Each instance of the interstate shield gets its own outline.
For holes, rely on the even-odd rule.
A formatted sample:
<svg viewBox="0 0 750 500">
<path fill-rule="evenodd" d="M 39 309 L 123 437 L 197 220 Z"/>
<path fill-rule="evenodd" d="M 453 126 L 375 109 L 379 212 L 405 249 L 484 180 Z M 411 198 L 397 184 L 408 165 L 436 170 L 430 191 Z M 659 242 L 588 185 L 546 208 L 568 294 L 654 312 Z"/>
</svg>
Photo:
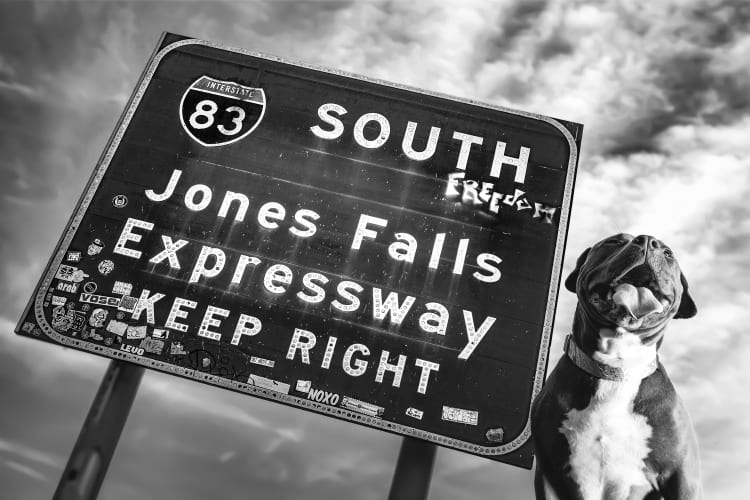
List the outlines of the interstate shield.
<svg viewBox="0 0 750 500">
<path fill-rule="evenodd" d="M 184 129 L 192 139 L 204 146 L 210 147 L 226 145 L 241 140 L 255 130 L 262 120 L 267 104 L 264 89 L 246 86 L 236 82 L 219 80 L 204 75 L 191 84 L 182 97 L 180 108 L 180 118 Z"/>
</svg>

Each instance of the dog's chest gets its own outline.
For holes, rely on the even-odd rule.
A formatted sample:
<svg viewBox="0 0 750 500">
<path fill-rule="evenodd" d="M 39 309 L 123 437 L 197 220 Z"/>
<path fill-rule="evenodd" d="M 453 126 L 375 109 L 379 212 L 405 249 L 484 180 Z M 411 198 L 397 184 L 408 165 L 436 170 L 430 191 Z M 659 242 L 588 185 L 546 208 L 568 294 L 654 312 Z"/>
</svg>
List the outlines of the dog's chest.
<svg viewBox="0 0 750 500">
<path fill-rule="evenodd" d="M 643 490 L 650 489 L 644 462 L 650 451 L 649 445 L 652 429 L 645 416 L 635 413 L 633 409 L 641 381 L 640 377 L 636 376 L 622 381 L 599 380 L 597 388 L 586 408 L 569 411 L 560 429 L 567 439 L 570 449 L 570 474 L 579 486 L 584 499 L 603 499 L 622 500 L 639 497 Z"/>
</svg>

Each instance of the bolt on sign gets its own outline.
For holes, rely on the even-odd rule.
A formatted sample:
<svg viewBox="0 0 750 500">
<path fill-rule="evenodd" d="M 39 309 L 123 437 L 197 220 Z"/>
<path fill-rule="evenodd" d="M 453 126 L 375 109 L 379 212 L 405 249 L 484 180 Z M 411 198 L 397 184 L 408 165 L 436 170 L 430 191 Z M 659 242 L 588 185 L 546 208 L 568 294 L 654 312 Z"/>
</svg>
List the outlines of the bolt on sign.
<svg viewBox="0 0 750 500">
<path fill-rule="evenodd" d="M 581 125 L 315 67 L 165 33 L 151 59 L 17 328 L 18 333 L 308 410 L 530 468 L 529 409 L 544 380 L 582 129 Z"/>
</svg>

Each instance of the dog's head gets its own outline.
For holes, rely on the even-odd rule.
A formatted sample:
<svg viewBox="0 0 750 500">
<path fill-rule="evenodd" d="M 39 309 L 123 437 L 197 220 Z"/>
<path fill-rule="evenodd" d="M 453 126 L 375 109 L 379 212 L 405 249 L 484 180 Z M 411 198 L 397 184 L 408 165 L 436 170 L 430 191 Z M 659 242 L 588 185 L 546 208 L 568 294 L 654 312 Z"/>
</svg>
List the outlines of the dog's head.
<svg viewBox="0 0 750 500">
<path fill-rule="evenodd" d="M 661 331 L 671 318 L 688 318 L 696 315 L 696 306 L 688 291 L 688 284 L 671 249 L 656 238 L 646 235 L 634 236 L 627 234 L 617 234 L 600 241 L 582 253 L 574 270 L 565 281 L 566 288 L 577 294 L 580 307 L 588 318 L 602 327 L 622 328 L 635 333 Z"/>
</svg>

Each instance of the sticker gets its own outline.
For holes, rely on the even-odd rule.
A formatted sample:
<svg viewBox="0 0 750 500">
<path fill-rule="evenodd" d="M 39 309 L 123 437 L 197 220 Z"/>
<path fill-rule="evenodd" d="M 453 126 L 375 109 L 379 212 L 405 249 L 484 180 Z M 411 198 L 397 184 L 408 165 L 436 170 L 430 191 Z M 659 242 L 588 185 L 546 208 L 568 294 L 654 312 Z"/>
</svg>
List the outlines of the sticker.
<svg viewBox="0 0 750 500">
<path fill-rule="evenodd" d="M 470 410 L 455 408 L 447 406 L 443 406 L 442 413 L 442 420 L 471 425 L 477 425 L 478 421 L 478 412 Z"/>
<path fill-rule="evenodd" d="M 133 312 L 138 305 L 139 299 L 135 297 L 129 296 L 124 296 L 120 299 L 120 303 L 118 309 L 118 310 L 128 312 Z"/>
<path fill-rule="evenodd" d="M 109 275 L 114 269 L 115 268 L 114 263 L 110 260 L 104 260 L 99 263 L 97 268 L 100 274 L 101 274 L 105 276 Z"/>
<path fill-rule="evenodd" d="M 126 331 L 128 339 L 141 339 L 145 338 L 147 332 L 147 328 L 144 324 L 144 326 L 128 326 Z"/>
<path fill-rule="evenodd" d="M 271 368 L 273 368 L 275 364 L 276 363 L 272 360 L 267 359 L 254 356 L 252 356 L 250 360 L 250 364 L 251 363 L 264 366 Z"/>
<path fill-rule="evenodd" d="M 311 388 L 308 392 L 307 399 L 321 403 L 330 405 L 335 406 L 339 403 L 340 398 L 339 394 L 333 393 L 318 389 Z"/>
<path fill-rule="evenodd" d="M 185 350 L 183 345 L 179 342 L 174 342 L 170 347 L 170 354 L 173 355 L 183 355 L 187 354 L 186 350 Z"/>
<path fill-rule="evenodd" d="M 423 411 L 412 407 L 409 407 L 405 412 L 406 415 L 413 418 L 420 420 L 422 420 L 424 413 Z"/>
<path fill-rule="evenodd" d="M 82 252 L 80 251 L 68 251 L 66 255 L 66 261 L 68 262 L 72 262 L 76 263 L 81 261 L 82 257 Z"/>
<path fill-rule="evenodd" d="M 285 383 L 280 382 L 267 378 L 255 375 L 250 375 L 248 380 L 248 384 L 259 387 L 282 393 L 287 394 L 289 393 L 290 385 Z"/>
<path fill-rule="evenodd" d="M 91 282 L 86 282 L 83 286 L 83 291 L 87 293 L 92 293 L 96 292 L 98 287 L 97 288 L 97 283 L 89 281 Z"/>
<path fill-rule="evenodd" d="M 311 381 L 305 380 L 297 380 L 296 387 L 296 391 L 304 393 L 308 393 L 311 388 Z"/>
<path fill-rule="evenodd" d="M 52 328 L 59 332 L 66 332 L 70 330 L 81 331 L 85 325 L 85 321 L 86 321 L 84 313 L 71 310 L 66 310 L 62 305 L 54 308 L 52 312 L 53 316 L 52 323 Z"/>
<path fill-rule="evenodd" d="M 128 352 L 140 356 L 144 354 L 144 349 L 134 346 L 126 344 L 121 344 L 120 349 L 122 351 Z"/>
<path fill-rule="evenodd" d="M 60 291 L 73 294 L 76 293 L 79 287 L 79 283 L 61 281 L 58 282 L 56 287 L 58 291 Z"/>
<path fill-rule="evenodd" d="M 112 297 L 108 296 L 98 295 L 87 293 L 82 293 L 79 300 L 80 302 L 100 305 L 110 307 L 117 307 L 120 305 L 121 299 L 117 297 Z"/>
<path fill-rule="evenodd" d="M 58 270 L 55 276 L 58 279 L 65 281 L 80 283 L 85 278 L 90 276 L 84 272 L 76 267 L 63 264 L 59 266 Z"/>
<path fill-rule="evenodd" d="M 121 336 L 125 334 L 128 328 L 127 323 L 115 320 L 110 320 L 106 327 L 106 330 L 119 336 Z"/>
<path fill-rule="evenodd" d="M 52 328 L 57 331 L 63 333 L 69 331 L 72 325 L 72 319 L 66 315 L 61 315 L 53 317 L 51 324 Z"/>
<path fill-rule="evenodd" d="M 51 298 L 51 304 L 56 306 L 60 306 L 65 304 L 67 302 L 67 298 L 55 295 L 54 294 Z"/>
<path fill-rule="evenodd" d="M 72 310 L 67 313 L 72 319 L 72 323 L 71 328 L 76 331 L 82 331 L 85 327 L 86 321 L 86 317 L 85 313 L 78 311 L 72 311 Z"/>
<path fill-rule="evenodd" d="M 104 244 L 99 238 L 93 240 L 90 244 L 87 249 L 87 254 L 90 256 L 94 256 L 100 253 L 104 249 Z"/>
<path fill-rule="evenodd" d="M 492 428 L 486 431 L 486 436 L 487 440 L 491 442 L 502 442 L 504 436 L 504 432 L 503 428 Z"/>
<path fill-rule="evenodd" d="M 160 329 L 154 328 L 152 333 L 152 337 L 155 339 L 168 339 L 169 335 L 169 331 L 165 329 Z"/>
<path fill-rule="evenodd" d="M 163 340 L 159 340 L 148 337 L 145 337 L 140 344 L 140 346 L 144 351 L 152 354 L 161 355 L 165 344 Z"/>
<path fill-rule="evenodd" d="M 24 323 L 21 328 L 22 331 L 26 333 L 30 333 L 34 330 L 35 324 L 30 322 L 24 322 Z"/>
<path fill-rule="evenodd" d="M 91 329 L 85 328 L 81 336 L 82 339 L 90 339 L 94 341 L 98 341 L 105 340 L 103 336 L 97 333 L 96 329 Z"/>
<path fill-rule="evenodd" d="M 113 286 L 112 293 L 120 295 L 129 295 L 133 288 L 133 285 L 130 283 L 119 281 L 115 281 Z"/>
<path fill-rule="evenodd" d="M 114 196 L 112 200 L 112 203 L 115 208 L 122 208 L 126 207 L 128 203 L 128 198 L 124 195 L 121 194 Z"/>
<path fill-rule="evenodd" d="M 108 315 L 108 311 L 100 308 L 97 308 L 93 310 L 89 319 L 89 325 L 95 328 L 102 328 L 107 320 Z"/>
<path fill-rule="evenodd" d="M 373 404 L 344 396 L 340 405 L 344 408 L 374 417 L 382 417 L 384 412 L 384 408 Z"/>
</svg>

